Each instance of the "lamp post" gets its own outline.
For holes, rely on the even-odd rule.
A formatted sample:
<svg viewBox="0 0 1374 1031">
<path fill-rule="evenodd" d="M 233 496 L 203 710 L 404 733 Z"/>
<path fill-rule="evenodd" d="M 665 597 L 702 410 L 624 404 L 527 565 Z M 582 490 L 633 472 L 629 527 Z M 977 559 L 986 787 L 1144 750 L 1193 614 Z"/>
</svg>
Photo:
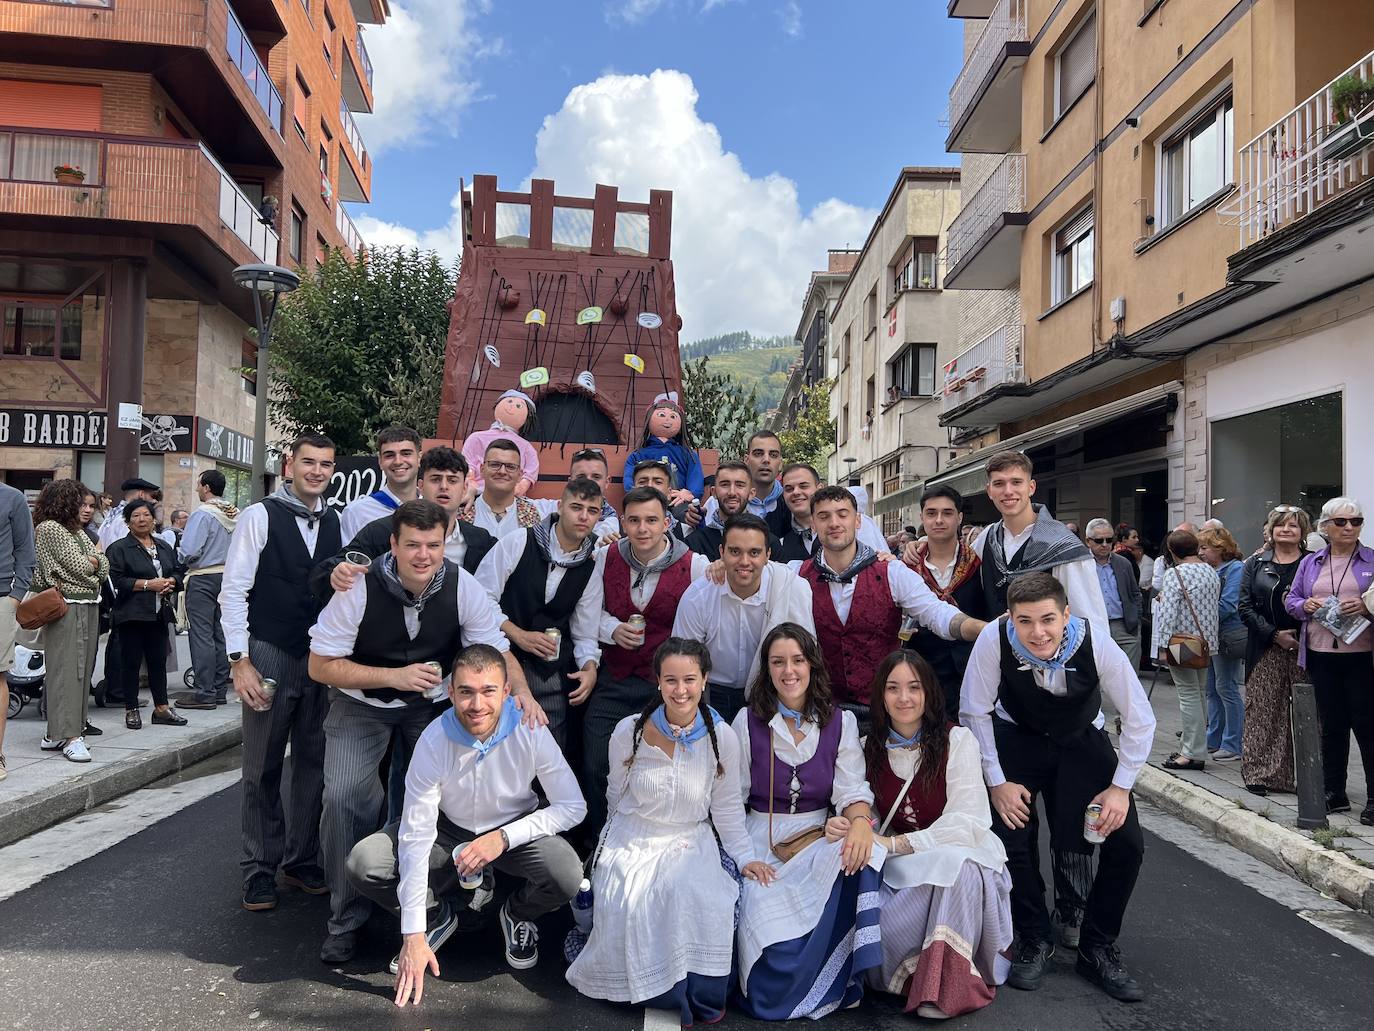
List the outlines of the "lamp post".
<svg viewBox="0 0 1374 1031">
<path fill-rule="evenodd" d="M 846 463 L 846 485 L 853 483 L 854 479 L 853 472 L 854 466 L 857 461 L 856 457 L 847 457 L 842 460 Z"/>
<path fill-rule="evenodd" d="M 273 264 L 258 263 L 239 266 L 233 272 L 234 282 L 253 292 L 254 311 L 258 338 L 255 401 L 256 399 L 251 495 L 253 501 L 261 500 L 265 491 L 267 403 L 268 381 L 268 355 L 272 325 L 281 295 L 291 292 L 299 286 L 299 276 L 288 269 Z"/>
</svg>

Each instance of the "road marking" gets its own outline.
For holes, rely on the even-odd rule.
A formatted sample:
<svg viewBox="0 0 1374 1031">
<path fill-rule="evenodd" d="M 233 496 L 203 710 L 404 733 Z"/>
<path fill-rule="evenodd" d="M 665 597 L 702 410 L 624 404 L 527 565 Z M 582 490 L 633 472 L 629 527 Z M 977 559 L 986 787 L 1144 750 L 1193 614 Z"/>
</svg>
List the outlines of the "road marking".
<svg viewBox="0 0 1374 1031">
<path fill-rule="evenodd" d="M 646 1008 L 643 1027 L 645 1031 L 680 1031 L 680 1018 L 667 1009 Z"/>
<path fill-rule="evenodd" d="M 35 885 L 45 878 L 99 854 L 156 823 L 239 782 L 240 770 L 233 769 L 166 785 L 144 788 L 0 849 L 0 901 L 6 900 Z"/>
</svg>

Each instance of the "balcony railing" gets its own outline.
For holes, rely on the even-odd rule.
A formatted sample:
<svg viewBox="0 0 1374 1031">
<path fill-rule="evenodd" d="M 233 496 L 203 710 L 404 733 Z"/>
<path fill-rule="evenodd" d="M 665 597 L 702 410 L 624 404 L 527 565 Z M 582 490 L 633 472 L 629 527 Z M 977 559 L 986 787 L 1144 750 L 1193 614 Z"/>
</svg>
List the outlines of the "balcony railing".
<svg viewBox="0 0 1374 1031">
<path fill-rule="evenodd" d="M 200 150 L 219 175 L 219 214 L 221 222 L 230 229 L 263 262 L 275 264 L 278 257 L 279 237 L 269 224 L 263 223 L 258 205 L 241 189 L 229 173 L 225 171 L 211 152 L 202 143 Z"/>
<path fill-rule="evenodd" d="M 359 29 L 356 35 L 356 46 L 357 52 L 362 63 L 362 68 L 370 90 L 373 86 L 373 67 L 365 45 L 362 31 Z"/>
<path fill-rule="evenodd" d="M 345 101 L 340 101 L 340 116 L 343 132 L 359 161 L 361 169 L 365 171 L 367 167 L 368 157 L 364 142 L 355 120 Z"/>
<path fill-rule="evenodd" d="M 343 238 L 346 246 L 356 256 L 360 256 L 365 249 L 365 242 L 342 203 L 335 205 L 336 226 Z"/>
<path fill-rule="evenodd" d="M 941 414 L 958 407 L 979 396 L 992 387 L 1002 384 L 1025 382 L 1022 346 L 1024 328 L 1018 323 L 1000 328 L 962 353 L 945 366 Z"/>
<path fill-rule="evenodd" d="M 35 0 L 37 2 L 63 6 L 87 7 L 91 8 L 110 9 L 114 8 L 114 0 Z"/>
<path fill-rule="evenodd" d="M 950 91 L 947 124 L 951 127 L 958 125 L 977 96 L 979 89 L 1007 43 L 1028 41 L 1024 0 L 999 0 Z"/>
<path fill-rule="evenodd" d="M 988 229 L 996 223 L 1004 213 L 1026 211 L 1026 189 L 1025 178 L 1026 158 L 1025 154 L 1007 154 L 999 163 L 992 174 L 962 208 L 951 224 L 947 238 L 947 269 L 954 269 L 972 254 Z"/>
<path fill-rule="evenodd" d="M 1335 197 L 1374 176 L 1374 105 L 1366 103 L 1360 111 L 1338 112 L 1331 97 L 1335 83 L 1346 74 L 1374 80 L 1374 52 L 1370 53 L 1242 148 L 1237 159 L 1238 192 L 1236 201 L 1222 210 L 1224 214 L 1238 215 L 1242 249 L 1313 212 Z"/>
<path fill-rule="evenodd" d="M 281 136 L 282 97 L 271 81 L 266 67 L 258 56 L 246 32 L 230 6 L 226 3 L 227 21 L 227 49 L 230 60 L 235 65 L 266 115 L 274 130 Z"/>
</svg>

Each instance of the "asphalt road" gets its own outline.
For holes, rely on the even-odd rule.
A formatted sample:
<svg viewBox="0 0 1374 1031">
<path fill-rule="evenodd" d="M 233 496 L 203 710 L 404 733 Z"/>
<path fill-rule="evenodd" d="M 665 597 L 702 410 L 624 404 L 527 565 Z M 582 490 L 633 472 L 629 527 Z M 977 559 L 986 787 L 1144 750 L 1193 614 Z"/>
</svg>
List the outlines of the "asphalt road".
<svg viewBox="0 0 1374 1031">
<path fill-rule="evenodd" d="M 317 960 L 327 909 L 326 899 L 283 890 L 279 907 L 268 913 L 247 913 L 239 907 L 238 788 L 230 786 L 126 838 L 0 902 L 0 1027 L 53 1029 L 430 1028 L 628 1031 L 645 1027 L 644 1010 L 584 1000 L 565 984 L 560 944 L 568 922 L 565 910 L 541 924 L 541 963 L 526 973 L 507 969 L 496 928 L 453 939 L 441 952 L 442 976 L 431 981 L 420 1009 L 395 1010 L 386 965 L 398 944 L 396 923 L 380 915 L 373 920 L 357 961 L 336 972 Z M 1294 882 L 1273 873 L 1274 887 L 1250 887 L 1153 834 L 1147 834 L 1147 856 L 1122 943 L 1127 962 L 1149 992 L 1145 1003 L 1118 1004 L 1073 974 L 1071 957 L 1061 954 L 1045 987 L 1033 994 L 1002 988 L 992 1007 L 946 1023 L 949 1028 L 1062 1029 L 1366 1029 L 1374 1025 L 1374 959 L 1309 922 L 1277 899 L 1292 895 Z M 836 1029 L 909 1028 L 916 1019 L 902 1014 L 895 998 L 871 995 L 859 1010 L 827 1016 L 825 1026 Z M 722 1028 L 762 1027 L 730 1014 Z"/>
</svg>

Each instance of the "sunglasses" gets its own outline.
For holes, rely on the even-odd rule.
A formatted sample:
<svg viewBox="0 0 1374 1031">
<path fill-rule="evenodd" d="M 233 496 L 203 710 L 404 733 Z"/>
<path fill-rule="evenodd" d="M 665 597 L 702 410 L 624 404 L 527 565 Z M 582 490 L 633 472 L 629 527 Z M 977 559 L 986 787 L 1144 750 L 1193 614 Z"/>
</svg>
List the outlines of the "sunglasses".
<svg viewBox="0 0 1374 1031">
<path fill-rule="evenodd" d="M 1094 537 L 1087 539 L 1092 543 L 1103 545 L 1115 544 L 1115 537 L 1110 537 L 1100 538 Z"/>
<path fill-rule="evenodd" d="M 1364 522 L 1364 517 L 1331 517 L 1327 521 L 1339 528 L 1344 528 L 1348 525 L 1357 528 L 1362 527 Z"/>
<path fill-rule="evenodd" d="M 599 448 L 584 448 L 575 452 L 572 457 L 572 462 L 576 462 L 591 459 L 596 459 L 605 460 L 605 454 L 603 450 Z"/>
<path fill-rule="evenodd" d="M 1270 510 L 1271 515 L 1282 513 L 1297 513 L 1305 511 L 1298 506 L 1286 505 L 1279 505 Z"/>
</svg>

